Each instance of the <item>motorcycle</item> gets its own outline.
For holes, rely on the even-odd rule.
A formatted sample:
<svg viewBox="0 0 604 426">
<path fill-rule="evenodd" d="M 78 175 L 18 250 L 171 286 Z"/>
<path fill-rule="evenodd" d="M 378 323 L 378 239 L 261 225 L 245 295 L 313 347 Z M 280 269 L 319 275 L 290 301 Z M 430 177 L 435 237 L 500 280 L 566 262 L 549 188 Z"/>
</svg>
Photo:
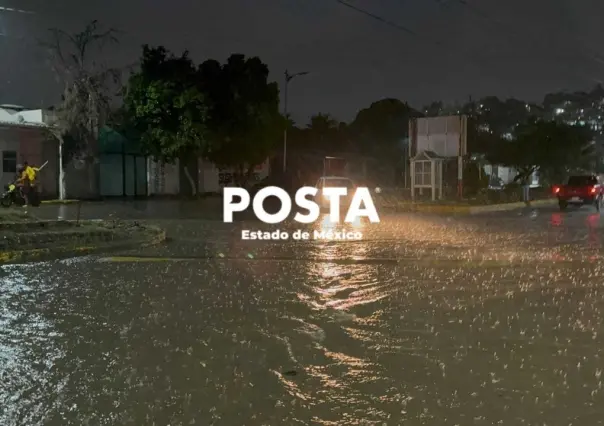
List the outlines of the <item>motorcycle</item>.
<svg viewBox="0 0 604 426">
<path fill-rule="evenodd" d="M 20 188 L 19 188 L 13 183 L 5 186 L 5 191 L 2 195 L 0 199 L 0 205 L 5 208 L 11 207 L 13 204 L 19 206 L 23 206 L 25 203 L 25 198 Z M 29 197 L 29 202 L 32 207 L 38 207 L 40 204 L 40 197 L 34 185 L 30 189 Z"/>
<path fill-rule="evenodd" d="M 13 205 L 24 206 L 26 201 L 21 188 L 18 188 L 14 182 L 5 186 L 5 190 L 0 199 L 0 205 L 5 208 L 7 208 Z M 29 189 L 28 200 L 29 198 L 29 204 L 33 207 L 39 207 L 41 203 L 40 196 L 35 185 L 32 185 Z M 41 171 L 48 163 L 47 160 L 37 171 Z"/>
</svg>

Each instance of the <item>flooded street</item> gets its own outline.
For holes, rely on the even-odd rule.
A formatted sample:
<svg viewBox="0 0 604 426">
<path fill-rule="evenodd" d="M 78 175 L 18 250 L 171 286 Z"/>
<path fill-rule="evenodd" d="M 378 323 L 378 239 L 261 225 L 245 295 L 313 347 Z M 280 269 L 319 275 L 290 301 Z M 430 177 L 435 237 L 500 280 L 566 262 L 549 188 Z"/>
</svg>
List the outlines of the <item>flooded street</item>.
<svg viewBox="0 0 604 426">
<path fill-rule="evenodd" d="M 359 224 L 365 239 L 359 242 L 241 241 L 241 229 L 272 229 L 254 222 L 227 224 L 193 214 L 175 219 L 174 213 L 133 210 L 127 217 L 153 220 L 167 229 L 170 241 L 166 246 L 96 257 L 2 267 L 0 282 L 0 425 L 247 425 L 604 425 L 604 277 L 602 249 L 604 219 L 587 208 L 562 214 L 551 208 L 544 209 L 453 218 L 407 214 L 383 215 L 380 225 Z M 106 214 L 100 208 L 82 214 Z M 56 215 L 53 207 L 41 214 Z"/>
</svg>

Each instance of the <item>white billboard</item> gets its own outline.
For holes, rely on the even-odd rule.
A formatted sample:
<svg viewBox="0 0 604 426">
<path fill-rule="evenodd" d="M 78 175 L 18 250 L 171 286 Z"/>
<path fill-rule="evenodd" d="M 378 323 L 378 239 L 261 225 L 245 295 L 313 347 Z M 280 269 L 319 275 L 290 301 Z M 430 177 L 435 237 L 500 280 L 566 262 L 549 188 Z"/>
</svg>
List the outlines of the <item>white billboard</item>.
<svg viewBox="0 0 604 426">
<path fill-rule="evenodd" d="M 411 159 L 420 151 L 431 151 L 443 157 L 453 157 L 464 156 L 467 152 L 467 117 L 464 115 L 460 116 L 423 117 L 415 119 L 410 122 L 410 142 L 409 146 Z"/>
</svg>

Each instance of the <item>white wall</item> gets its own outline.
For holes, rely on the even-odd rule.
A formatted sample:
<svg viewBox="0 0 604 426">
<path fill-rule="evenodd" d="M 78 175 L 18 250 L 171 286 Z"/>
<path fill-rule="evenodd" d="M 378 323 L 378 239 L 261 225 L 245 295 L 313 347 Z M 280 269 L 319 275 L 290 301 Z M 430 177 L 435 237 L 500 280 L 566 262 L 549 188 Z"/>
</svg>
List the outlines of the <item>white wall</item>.
<svg viewBox="0 0 604 426">
<path fill-rule="evenodd" d="M 7 108 L 0 108 L 0 121 L 8 122 L 18 124 L 18 123 L 31 124 L 43 124 L 43 110 L 40 109 L 36 110 L 30 110 L 18 111 Z"/>
<path fill-rule="evenodd" d="M 39 109 L 37 110 L 29 110 L 21 111 L 20 114 L 23 117 L 24 121 L 30 123 L 43 124 L 43 110 Z"/>
<path fill-rule="evenodd" d="M 428 150 L 445 157 L 455 157 L 459 155 L 460 145 L 465 149 L 467 133 L 467 118 L 463 116 L 445 116 L 441 117 L 425 117 L 416 119 L 416 129 L 410 136 L 416 138 L 416 152 L 412 152 L 410 156 L 414 156 L 419 152 Z M 412 129 L 413 125 L 409 127 Z"/>
<path fill-rule="evenodd" d="M 180 194 L 179 164 L 163 164 L 153 161 L 149 161 L 148 172 L 148 191 L 149 195 L 175 195 Z M 226 182 L 230 180 L 233 170 L 216 167 L 213 163 L 200 159 L 198 170 L 198 182 L 199 192 L 212 193 L 220 193 Z M 258 166 L 255 171 L 252 180 L 249 184 L 252 185 L 257 181 L 265 179 L 269 174 L 269 160 L 267 159 L 264 163 Z"/>
<path fill-rule="evenodd" d="M 174 164 L 166 164 L 150 160 L 148 164 L 148 195 L 178 195 L 180 192 L 179 165 L 178 159 Z"/>
<path fill-rule="evenodd" d="M 234 171 L 233 169 L 225 168 L 220 168 L 209 162 L 200 160 L 200 175 L 199 184 L 200 192 L 213 193 L 219 193 L 227 185 L 232 185 L 232 175 Z M 268 158 L 264 163 L 256 167 L 251 180 L 248 184 L 249 186 L 268 177 L 270 170 L 270 163 Z"/>
<path fill-rule="evenodd" d="M 16 123 L 18 119 L 17 118 L 17 112 L 0 108 L 0 121 L 7 122 Z"/>
<path fill-rule="evenodd" d="M 503 185 L 512 184 L 518 172 L 513 168 L 500 166 L 495 167 L 496 171 L 496 175 L 501 179 Z M 536 187 L 540 185 L 539 178 L 537 173 L 533 173 L 530 185 L 533 187 Z M 484 165 L 483 168 L 484 173 L 491 175 L 494 167 L 490 165 Z"/>
</svg>

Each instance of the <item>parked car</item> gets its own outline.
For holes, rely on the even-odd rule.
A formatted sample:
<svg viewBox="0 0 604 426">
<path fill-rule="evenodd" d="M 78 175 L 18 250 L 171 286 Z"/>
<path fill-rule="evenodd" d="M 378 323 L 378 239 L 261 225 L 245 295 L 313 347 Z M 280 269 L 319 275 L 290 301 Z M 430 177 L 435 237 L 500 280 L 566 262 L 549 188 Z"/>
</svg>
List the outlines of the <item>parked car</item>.
<svg viewBox="0 0 604 426">
<path fill-rule="evenodd" d="M 578 175 L 570 177 L 567 184 L 554 187 L 554 194 L 557 196 L 560 209 L 564 210 L 569 206 L 576 206 L 591 205 L 595 206 L 596 210 L 600 211 L 603 202 L 604 188 L 602 184 L 601 178 L 593 175 Z"/>
</svg>

